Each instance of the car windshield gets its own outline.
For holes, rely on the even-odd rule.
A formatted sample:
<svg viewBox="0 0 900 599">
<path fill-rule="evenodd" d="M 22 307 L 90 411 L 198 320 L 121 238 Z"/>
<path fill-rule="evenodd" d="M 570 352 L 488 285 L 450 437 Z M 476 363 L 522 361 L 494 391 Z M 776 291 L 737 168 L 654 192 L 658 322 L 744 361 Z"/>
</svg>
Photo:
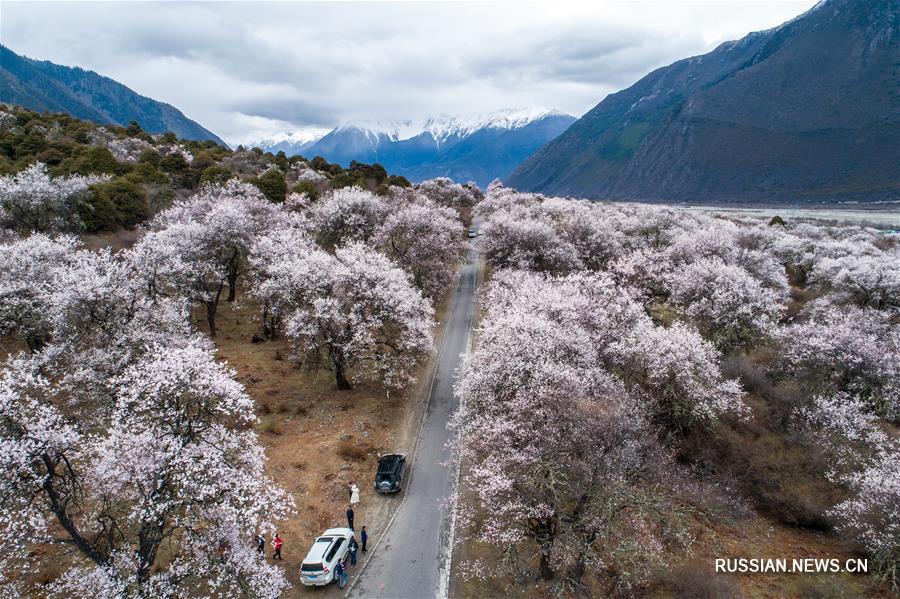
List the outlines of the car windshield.
<svg viewBox="0 0 900 599">
<path fill-rule="evenodd" d="M 389 473 L 393 471 L 396 460 L 396 458 L 383 458 L 379 463 L 378 470 L 378 474 L 384 474 Z"/>
<path fill-rule="evenodd" d="M 340 548 L 343 544 L 343 539 L 339 539 L 331 548 L 325 558 L 326 562 L 331 562 L 334 558 Z"/>
<path fill-rule="evenodd" d="M 303 563 L 301 566 L 301 571 L 306 572 L 314 572 L 323 571 L 323 563 Z"/>
</svg>

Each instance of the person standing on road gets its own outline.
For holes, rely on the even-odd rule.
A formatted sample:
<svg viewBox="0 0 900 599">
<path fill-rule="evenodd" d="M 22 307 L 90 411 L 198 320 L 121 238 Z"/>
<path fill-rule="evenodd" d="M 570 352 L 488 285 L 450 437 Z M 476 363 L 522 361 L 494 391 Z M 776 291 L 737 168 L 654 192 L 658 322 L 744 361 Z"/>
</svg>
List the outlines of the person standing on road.
<svg viewBox="0 0 900 599">
<path fill-rule="evenodd" d="M 346 512 L 346 515 L 348 523 L 348 527 L 352 530 L 354 529 L 354 511 L 352 505 L 348 505 Z"/>
<path fill-rule="evenodd" d="M 350 491 L 351 493 L 350 502 L 352 506 L 357 506 L 360 502 L 360 492 L 358 487 L 355 482 L 351 484 Z"/>
<path fill-rule="evenodd" d="M 361 531 L 361 536 L 362 552 L 366 552 L 367 551 L 366 547 L 368 536 L 366 529 L 366 526 L 362 526 Z"/>
<path fill-rule="evenodd" d="M 358 544 L 355 537 L 351 537 L 349 547 L 350 565 L 355 567 L 357 560 L 357 552 Z"/>
<path fill-rule="evenodd" d="M 282 539 L 276 531 L 272 541 L 274 549 L 273 559 L 284 560 L 281 554 L 281 550 L 283 543 Z"/>
<path fill-rule="evenodd" d="M 256 538 L 257 546 L 257 553 L 260 555 L 264 555 L 265 549 L 265 539 L 263 534 L 258 534 Z"/>
<path fill-rule="evenodd" d="M 339 588 L 343 589 L 346 584 L 346 573 L 342 562 L 339 559 L 335 567 L 334 576 Z"/>
</svg>

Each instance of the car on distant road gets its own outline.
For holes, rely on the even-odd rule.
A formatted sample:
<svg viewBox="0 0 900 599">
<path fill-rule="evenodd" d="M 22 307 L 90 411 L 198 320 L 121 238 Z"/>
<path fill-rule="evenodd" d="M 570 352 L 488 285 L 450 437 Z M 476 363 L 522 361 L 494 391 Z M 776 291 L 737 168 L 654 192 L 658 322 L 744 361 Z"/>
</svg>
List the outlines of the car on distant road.
<svg viewBox="0 0 900 599">
<path fill-rule="evenodd" d="M 468 231 L 468 237 L 470 238 L 474 238 L 477 236 L 477 232 L 476 229 L 472 228 L 471 227 Z"/>
<path fill-rule="evenodd" d="M 349 553 L 350 541 L 354 535 L 353 530 L 348 528 L 333 528 L 327 530 L 318 537 L 301 564 L 300 573 L 301 583 L 306 586 L 323 586 L 335 581 L 335 567 L 339 561 L 344 561 Z"/>
<path fill-rule="evenodd" d="M 387 454 L 380 457 L 376 473 L 374 487 L 377 492 L 384 493 L 393 493 L 401 490 L 405 468 L 406 459 L 404 455 L 400 454 Z"/>
</svg>

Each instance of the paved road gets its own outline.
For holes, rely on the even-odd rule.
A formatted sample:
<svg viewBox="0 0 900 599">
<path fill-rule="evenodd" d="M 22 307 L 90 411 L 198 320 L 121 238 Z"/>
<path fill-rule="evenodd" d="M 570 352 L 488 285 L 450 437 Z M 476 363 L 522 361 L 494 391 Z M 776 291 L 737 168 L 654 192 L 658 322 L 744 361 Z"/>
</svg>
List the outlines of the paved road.
<svg viewBox="0 0 900 599">
<path fill-rule="evenodd" d="M 444 333 L 433 384 L 415 458 L 411 468 L 412 477 L 404 492 L 406 496 L 392 523 L 348 596 L 355 598 L 425 599 L 445 595 L 450 563 L 449 538 L 451 528 L 450 515 L 445 505 L 448 498 L 455 493 L 456 469 L 442 465 L 450 458 L 445 446 L 449 438 L 447 423 L 458 403 L 453 393 L 453 385 L 461 354 L 467 351 L 474 317 L 474 303 L 480 265 L 477 251 L 472 247 L 462 270 Z"/>
</svg>

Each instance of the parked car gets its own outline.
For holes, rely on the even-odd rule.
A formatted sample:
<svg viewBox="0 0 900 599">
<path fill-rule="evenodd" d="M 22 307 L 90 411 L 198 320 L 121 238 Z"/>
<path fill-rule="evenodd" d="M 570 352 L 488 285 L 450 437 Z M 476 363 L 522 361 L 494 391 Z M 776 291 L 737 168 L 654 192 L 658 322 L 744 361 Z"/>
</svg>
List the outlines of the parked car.
<svg viewBox="0 0 900 599">
<path fill-rule="evenodd" d="M 472 228 L 471 227 L 468 231 L 468 237 L 471 238 L 475 238 L 477 234 L 477 233 L 476 229 Z"/>
<path fill-rule="evenodd" d="M 376 473 L 374 487 L 377 492 L 386 493 L 393 493 L 401 490 L 405 467 L 406 459 L 404 455 L 400 454 L 389 454 L 380 456 Z"/>
<path fill-rule="evenodd" d="M 300 573 L 301 583 L 306 586 L 324 586 L 334 581 L 335 567 L 339 561 L 344 561 L 349 553 L 350 540 L 354 537 L 353 529 L 345 528 L 333 528 L 325 531 L 314 543 L 301 564 Z"/>
</svg>

